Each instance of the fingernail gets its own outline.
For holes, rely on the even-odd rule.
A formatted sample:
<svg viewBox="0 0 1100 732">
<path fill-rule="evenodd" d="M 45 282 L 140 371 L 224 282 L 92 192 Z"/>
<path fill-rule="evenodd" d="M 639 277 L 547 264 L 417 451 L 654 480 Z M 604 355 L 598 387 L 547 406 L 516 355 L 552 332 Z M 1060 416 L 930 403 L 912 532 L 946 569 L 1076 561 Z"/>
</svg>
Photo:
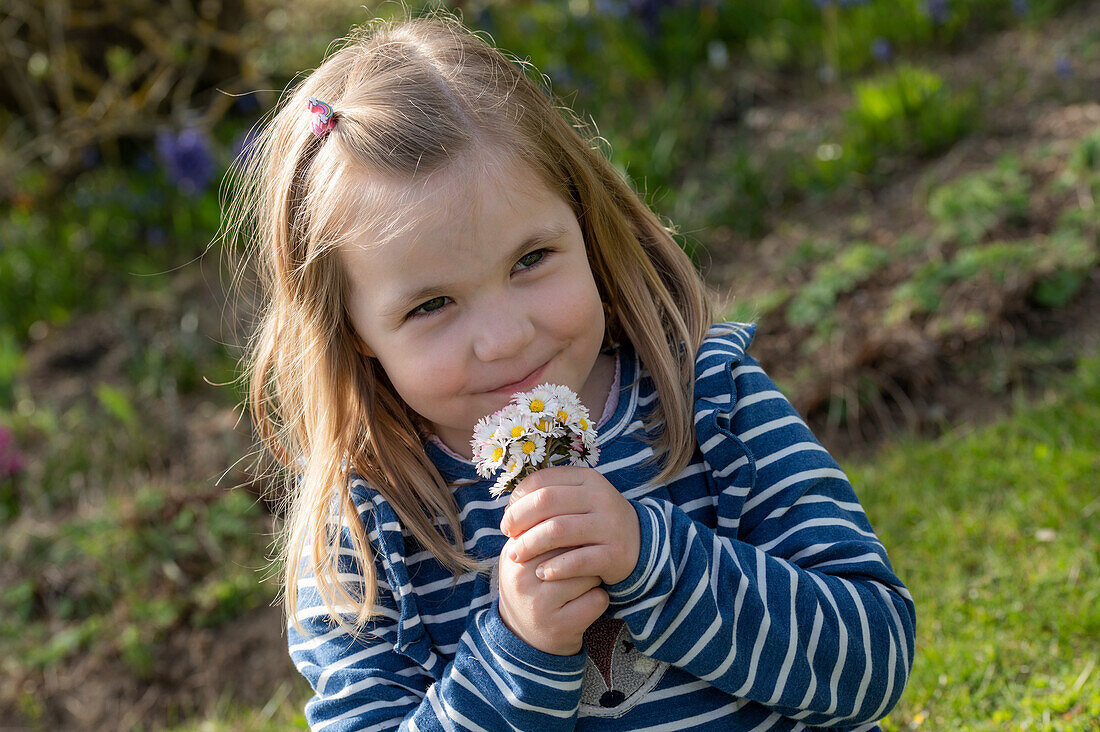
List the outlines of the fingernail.
<svg viewBox="0 0 1100 732">
<path fill-rule="evenodd" d="M 545 580 L 545 571 L 541 565 L 536 568 L 535 573 L 539 580 Z"/>
<path fill-rule="evenodd" d="M 516 551 L 512 549 L 509 553 L 509 558 L 514 562 L 518 561 L 518 555 Z"/>
</svg>

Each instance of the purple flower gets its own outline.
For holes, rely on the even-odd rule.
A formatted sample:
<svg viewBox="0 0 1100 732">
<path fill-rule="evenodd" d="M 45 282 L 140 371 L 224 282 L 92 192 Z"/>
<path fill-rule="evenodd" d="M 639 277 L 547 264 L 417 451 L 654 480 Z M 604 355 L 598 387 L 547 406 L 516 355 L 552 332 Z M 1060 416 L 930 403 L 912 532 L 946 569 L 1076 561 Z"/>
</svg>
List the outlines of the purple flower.
<svg viewBox="0 0 1100 732">
<path fill-rule="evenodd" d="M 1074 68 L 1069 57 L 1065 55 L 1060 55 L 1055 62 L 1055 71 L 1058 76 L 1063 79 L 1069 79 L 1073 74 Z"/>
<path fill-rule="evenodd" d="M 946 23 L 949 17 L 950 8 L 948 0 L 928 0 L 926 6 L 927 13 L 934 25 L 942 25 Z"/>
<path fill-rule="evenodd" d="M 0 479 L 10 477 L 22 472 L 24 465 L 23 457 L 19 451 L 11 432 L 0 425 Z"/>
<path fill-rule="evenodd" d="M 214 178 L 215 166 L 213 155 L 208 140 L 202 132 L 193 128 L 187 128 L 177 134 L 164 130 L 157 134 L 156 143 L 157 151 L 168 176 L 185 194 L 194 195 L 206 189 Z"/>
<path fill-rule="evenodd" d="M 872 55 L 877 61 L 885 63 L 890 61 L 893 56 L 893 51 L 892 46 L 886 38 L 878 37 L 871 43 L 871 51 Z"/>
<path fill-rule="evenodd" d="M 1024 16 L 1028 14 L 1030 10 L 1030 8 L 1028 0 L 1012 0 L 1011 5 L 1013 13 L 1019 16 Z"/>
</svg>

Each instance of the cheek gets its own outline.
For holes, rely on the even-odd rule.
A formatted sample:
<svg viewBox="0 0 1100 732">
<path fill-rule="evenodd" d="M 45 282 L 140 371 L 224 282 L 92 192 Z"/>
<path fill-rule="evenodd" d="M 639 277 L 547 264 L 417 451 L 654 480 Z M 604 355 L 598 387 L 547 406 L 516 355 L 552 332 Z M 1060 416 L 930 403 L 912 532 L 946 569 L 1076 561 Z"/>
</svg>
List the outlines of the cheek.
<svg viewBox="0 0 1100 732">
<path fill-rule="evenodd" d="M 445 342 L 435 342 L 429 347 L 411 345 L 398 351 L 382 355 L 379 360 L 388 377 L 404 400 L 416 409 L 454 391 L 462 382 L 463 374 L 461 362 Z"/>
<path fill-rule="evenodd" d="M 567 253 L 568 262 L 555 272 L 553 277 L 545 278 L 538 286 L 538 302 L 535 311 L 550 316 L 557 317 L 590 315 L 595 311 L 601 310 L 599 294 L 585 254 L 582 248 L 578 247 L 576 251 Z M 574 327 L 580 323 L 573 322 Z"/>
<path fill-rule="evenodd" d="M 575 337 L 592 336 L 598 341 L 602 341 L 604 325 L 603 318 L 603 309 L 598 291 L 590 273 L 584 273 L 569 279 L 567 288 L 558 287 L 547 305 L 545 312 L 554 314 L 555 320 L 560 327 L 570 330 Z"/>
<path fill-rule="evenodd" d="M 381 356 L 380 360 L 384 369 L 394 384 L 418 386 L 422 388 L 428 388 L 442 376 L 444 371 L 440 362 L 427 356 L 425 352 L 418 349 L 409 349 L 408 351 L 395 354 L 386 354 Z"/>
</svg>

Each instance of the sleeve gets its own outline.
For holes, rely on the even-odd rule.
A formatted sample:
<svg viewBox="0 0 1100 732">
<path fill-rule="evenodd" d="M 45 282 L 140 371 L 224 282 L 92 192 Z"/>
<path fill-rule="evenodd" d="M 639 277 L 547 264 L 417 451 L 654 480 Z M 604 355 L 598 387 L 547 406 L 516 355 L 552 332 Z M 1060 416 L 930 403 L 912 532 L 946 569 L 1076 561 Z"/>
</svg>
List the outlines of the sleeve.
<svg viewBox="0 0 1100 732">
<path fill-rule="evenodd" d="M 335 624 L 320 597 L 313 576 L 304 575 L 300 578 L 296 615 L 306 632 L 302 633 L 289 623 L 288 640 L 291 659 L 316 692 L 304 709 L 311 730 L 485 730 L 573 730 L 578 713 L 585 658 L 584 653 L 566 657 L 544 653 L 524 643 L 503 624 L 495 602 L 478 610 L 456 609 L 469 615 L 452 661 L 433 649 L 416 606 L 416 598 L 404 565 L 400 533 L 395 514 L 376 520 L 368 535 L 377 558 L 378 598 L 374 617 L 364 630 L 353 636 Z M 363 579 L 346 534 L 341 559 L 341 579 L 353 587 Z M 365 519 L 393 510 L 378 496 L 360 512 Z M 351 612 L 351 608 L 337 607 L 340 612 Z"/>
<path fill-rule="evenodd" d="M 629 578 L 608 588 L 614 615 L 624 620 L 640 652 L 674 665 L 735 696 L 761 703 L 778 713 L 812 726 L 851 726 L 879 719 L 895 705 L 906 683 L 913 656 L 916 611 L 911 596 L 895 574 L 844 473 L 760 367 L 742 351 L 752 336 L 751 326 L 723 339 L 707 339 L 697 361 L 696 430 L 717 512 L 716 528 L 704 525 L 667 500 L 644 498 L 633 501 L 642 531 L 639 563 Z"/>
</svg>

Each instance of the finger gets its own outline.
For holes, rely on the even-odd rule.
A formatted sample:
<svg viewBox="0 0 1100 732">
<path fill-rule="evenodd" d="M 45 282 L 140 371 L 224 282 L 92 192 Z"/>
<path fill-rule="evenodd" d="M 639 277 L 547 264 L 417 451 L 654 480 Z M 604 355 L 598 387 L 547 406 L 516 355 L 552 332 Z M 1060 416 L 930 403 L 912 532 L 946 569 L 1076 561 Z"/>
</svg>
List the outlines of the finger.
<svg viewBox="0 0 1100 732">
<path fill-rule="evenodd" d="M 556 485 L 541 488 L 525 495 L 509 505 L 501 519 L 500 530 L 508 536 L 516 537 L 533 526 L 555 515 L 589 513 L 593 506 L 591 493 L 584 490 L 584 486 L 564 485 Z"/>
<path fill-rule="evenodd" d="M 576 466 L 554 466 L 538 470 L 524 478 L 515 488 L 510 495 L 510 504 L 525 495 L 541 488 L 556 485 L 578 485 L 584 482 L 584 472 L 587 468 Z"/>
<path fill-rule="evenodd" d="M 513 561 L 522 563 L 527 562 L 553 549 L 576 547 L 591 544 L 601 543 L 606 531 L 606 526 L 600 526 L 596 518 L 589 514 L 568 514 L 555 516 L 539 523 L 516 538 L 512 540 L 509 556 Z"/>
<path fill-rule="evenodd" d="M 609 597 L 606 591 L 600 587 L 594 587 L 562 606 L 559 612 L 559 619 L 570 625 L 587 628 L 591 624 L 605 612 L 609 605 Z"/>
<path fill-rule="evenodd" d="M 600 577 L 578 577 L 554 582 L 541 582 L 535 591 L 543 601 L 552 608 L 559 609 L 587 593 L 593 589 L 601 586 Z"/>
<path fill-rule="evenodd" d="M 531 571 L 541 563 L 553 558 L 563 553 L 570 551 L 572 547 L 554 549 L 537 556 L 525 562 L 523 566 L 528 567 Z"/>
<path fill-rule="evenodd" d="M 593 588 L 601 586 L 601 579 L 597 577 L 577 577 L 551 582 L 544 582 L 536 578 L 532 569 L 526 572 L 511 585 L 501 587 L 501 593 L 508 593 L 517 592 L 530 598 L 537 598 L 538 603 L 543 607 L 555 611 Z"/>
<path fill-rule="evenodd" d="M 548 553 L 536 559 L 535 566 L 536 577 L 544 581 L 559 581 L 580 576 L 606 576 L 609 568 L 609 553 L 607 547 L 600 545 L 587 545 L 554 554 Z"/>
<path fill-rule="evenodd" d="M 511 559 L 509 554 L 511 539 L 502 550 L 500 560 L 500 570 L 502 579 L 507 578 L 513 583 L 520 582 L 524 583 L 527 588 L 531 587 L 542 581 L 535 573 L 535 569 L 539 564 L 555 557 L 560 554 L 570 550 L 566 548 L 554 549 L 524 563 L 519 563 Z"/>
</svg>

